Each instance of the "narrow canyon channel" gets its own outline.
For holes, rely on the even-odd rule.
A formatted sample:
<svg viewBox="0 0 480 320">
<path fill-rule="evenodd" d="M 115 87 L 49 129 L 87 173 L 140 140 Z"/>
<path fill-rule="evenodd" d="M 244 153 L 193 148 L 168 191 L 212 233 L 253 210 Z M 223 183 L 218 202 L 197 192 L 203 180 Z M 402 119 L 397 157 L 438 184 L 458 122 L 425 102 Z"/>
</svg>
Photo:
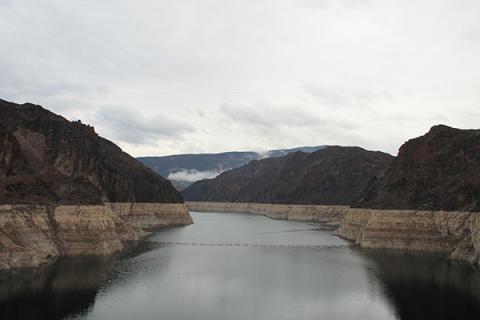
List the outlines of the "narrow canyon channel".
<svg viewBox="0 0 480 320">
<path fill-rule="evenodd" d="M 140 243 L 118 255 L 105 258 L 76 258 L 64 259 L 32 269 L 17 269 L 0 272 L 0 319 L 167 319 L 203 319 L 208 320 L 243 319 L 374 319 L 480 319 L 480 272 L 477 267 L 449 261 L 444 256 L 361 249 L 334 235 L 332 229 L 321 224 L 276 220 L 257 215 L 225 213 L 193 213 L 194 225 L 161 230 Z"/>
</svg>

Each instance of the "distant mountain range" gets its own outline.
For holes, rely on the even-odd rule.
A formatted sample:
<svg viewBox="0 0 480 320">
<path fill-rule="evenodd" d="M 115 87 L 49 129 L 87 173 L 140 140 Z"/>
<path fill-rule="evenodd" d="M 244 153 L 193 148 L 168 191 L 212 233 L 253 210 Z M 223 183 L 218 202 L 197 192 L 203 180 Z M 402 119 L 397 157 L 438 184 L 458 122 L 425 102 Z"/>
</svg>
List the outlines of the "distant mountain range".
<svg viewBox="0 0 480 320">
<path fill-rule="evenodd" d="M 160 156 L 138 157 L 137 159 L 145 165 L 164 177 L 170 180 L 175 187 L 180 191 L 195 182 L 201 180 L 214 178 L 223 172 L 232 169 L 242 166 L 253 160 L 281 157 L 293 152 L 300 151 L 306 153 L 310 153 L 327 147 L 323 145 L 321 146 L 309 146 L 287 149 L 279 149 L 262 152 L 246 151 L 244 152 L 238 151 L 219 153 L 189 154 L 184 154 L 165 156 Z"/>
<path fill-rule="evenodd" d="M 214 179 L 209 179 L 196 182 L 182 191 L 185 201 L 232 202 L 286 204 L 307 204 L 348 205 L 353 204 L 369 183 L 382 175 L 387 169 L 394 157 L 386 153 L 370 151 L 357 147 L 350 147 L 330 146 L 312 153 L 295 152 L 282 157 L 265 159 L 252 161 L 244 166 L 224 172 Z"/>
<path fill-rule="evenodd" d="M 215 178 L 196 182 L 181 192 L 186 201 L 273 203 L 298 204 L 348 205 L 361 208 L 413 210 L 480 211 L 480 130 L 465 130 L 453 128 L 443 125 L 437 125 L 424 135 L 406 142 L 401 146 L 397 158 L 381 152 L 374 152 L 355 147 L 328 147 L 310 154 L 294 153 L 280 158 L 259 160 L 226 172 Z"/>
</svg>

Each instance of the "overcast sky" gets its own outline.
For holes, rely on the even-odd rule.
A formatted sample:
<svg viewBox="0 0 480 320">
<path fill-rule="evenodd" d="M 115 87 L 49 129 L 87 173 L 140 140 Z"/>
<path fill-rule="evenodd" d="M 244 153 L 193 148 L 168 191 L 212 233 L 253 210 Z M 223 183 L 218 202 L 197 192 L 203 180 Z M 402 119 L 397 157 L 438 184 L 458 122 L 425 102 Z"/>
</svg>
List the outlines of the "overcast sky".
<svg viewBox="0 0 480 320">
<path fill-rule="evenodd" d="M 432 125 L 440 123 L 463 128 L 480 128 L 480 1 L 476 0 L 207 0 L 81 0 L 75 1 L 55 0 L 0 0 L 0 98 L 20 103 L 29 102 L 37 103 L 72 120 L 78 119 L 95 126 L 98 133 L 112 140 L 134 156 L 242 150 L 262 150 L 297 146 L 330 144 L 355 145 L 396 154 L 399 146 L 406 140 L 425 133 Z"/>
</svg>

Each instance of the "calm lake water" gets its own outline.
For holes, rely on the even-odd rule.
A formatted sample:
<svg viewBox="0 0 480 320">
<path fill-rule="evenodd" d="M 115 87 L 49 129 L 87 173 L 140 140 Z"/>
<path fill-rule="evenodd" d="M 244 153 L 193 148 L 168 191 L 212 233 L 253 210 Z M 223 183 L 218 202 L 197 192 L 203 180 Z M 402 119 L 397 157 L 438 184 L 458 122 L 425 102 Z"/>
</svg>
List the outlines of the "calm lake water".
<svg viewBox="0 0 480 320">
<path fill-rule="evenodd" d="M 144 242 L 119 255 L 107 258 L 65 259 L 41 268 L 0 272 L 0 319 L 163 319 L 167 320 L 184 319 L 226 320 L 231 319 L 342 319 L 382 319 L 480 319 L 480 271 L 470 266 L 452 263 L 440 256 L 407 254 L 395 252 L 361 250 L 332 234 L 332 230 L 319 224 L 272 220 L 262 216 L 239 214 L 193 213 L 194 225 L 160 231 Z"/>
</svg>

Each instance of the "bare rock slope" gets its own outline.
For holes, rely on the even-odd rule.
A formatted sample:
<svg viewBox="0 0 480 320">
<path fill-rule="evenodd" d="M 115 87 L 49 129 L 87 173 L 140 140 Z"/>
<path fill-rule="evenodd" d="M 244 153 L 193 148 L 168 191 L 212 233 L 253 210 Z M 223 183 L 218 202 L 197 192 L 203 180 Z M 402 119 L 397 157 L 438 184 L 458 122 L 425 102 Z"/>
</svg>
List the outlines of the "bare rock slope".
<svg viewBox="0 0 480 320">
<path fill-rule="evenodd" d="M 422 136 L 408 141 L 400 148 L 399 153 L 384 176 L 371 184 L 356 206 L 364 208 L 393 209 L 440 210 L 455 211 L 480 211 L 480 130 L 463 130 L 440 125 L 431 128 L 429 132 Z"/>
<path fill-rule="evenodd" d="M 95 133 L 94 128 L 78 122 L 71 122 L 39 106 L 31 104 L 20 105 L 0 100 L 0 203 L 27 203 L 98 204 L 104 201 L 117 202 L 158 202 L 181 203 L 182 197 L 167 180 L 158 175 L 124 152 L 119 147 Z"/>
</svg>

